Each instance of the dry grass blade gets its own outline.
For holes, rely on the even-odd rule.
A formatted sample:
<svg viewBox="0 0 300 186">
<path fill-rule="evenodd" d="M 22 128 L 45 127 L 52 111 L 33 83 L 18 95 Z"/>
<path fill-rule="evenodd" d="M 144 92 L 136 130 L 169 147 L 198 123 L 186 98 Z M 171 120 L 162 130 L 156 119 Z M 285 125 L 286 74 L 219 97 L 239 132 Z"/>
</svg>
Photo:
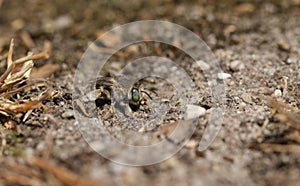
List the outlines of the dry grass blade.
<svg viewBox="0 0 300 186">
<path fill-rule="evenodd" d="M 15 172 L 25 176 L 31 177 L 35 177 L 41 179 L 43 177 L 42 172 L 41 174 L 38 170 L 34 169 L 30 169 L 26 166 L 21 164 L 18 164 L 14 162 L 4 162 L 2 165 L 6 167 L 7 169 L 12 170 Z"/>
<path fill-rule="evenodd" d="M 10 91 L 7 91 L 0 94 L 0 96 L 4 97 L 12 95 L 22 91 L 26 89 L 27 88 L 29 88 L 35 85 L 36 87 L 39 83 L 43 83 L 45 81 L 43 80 L 34 80 L 33 82 L 29 82 L 29 83 L 25 85 Z"/>
<path fill-rule="evenodd" d="M 11 161 L 6 162 L 0 161 L 1 165 L 0 170 L 0 184 L 9 185 L 31 185 L 35 186 L 50 185 L 55 185 L 60 184 L 58 185 L 73 186 L 82 186 L 80 185 L 89 186 L 102 186 L 107 185 L 103 181 L 99 180 L 93 180 L 85 178 L 61 166 L 55 164 L 51 162 L 46 158 L 39 158 L 31 156 L 27 156 L 24 163 L 18 164 Z M 54 180 L 49 180 L 47 174 L 53 175 Z"/>
<path fill-rule="evenodd" d="M 84 178 L 72 172 L 71 172 L 63 167 L 53 164 L 46 160 L 38 158 L 29 158 L 29 159 L 28 163 L 32 166 L 37 167 L 43 170 L 44 171 L 48 172 L 55 176 L 60 182 L 67 186 L 82 186 L 80 185 L 89 186 L 102 186 L 106 185 L 104 183 L 100 181 L 96 181 Z"/>
<path fill-rule="evenodd" d="M 4 171 L 6 172 L 1 172 L 0 178 L 3 180 L 4 180 L 7 185 L 25 185 L 23 186 L 29 185 L 36 186 L 40 186 L 47 185 L 42 182 L 36 179 L 32 179 L 32 177 L 26 177 L 28 176 L 21 175 L 18 173 L 17 173 L 10 171 Z"/>
<path fill-rule="evenodd" d="M 300 110 L 285 103 L 274 100 L 272 97 L 264 96 L 266 97 L 261 97 L 266 100 L 269 106 L 272 107 L 274 113 L 275 113 L 274 117 L 279 120 L 279 121 L 288 125 L 292 128 L 296 130 L 287 137 L 285 138 L 290 139 L 295 141 L 299 140 L 299 135 L 298 130 L 300 130 Z M 272 152 L 287 153 L 295 153 L 300 154 L 300 145 L 292 144 L 271 144 L 265 143 L 259 144 L 255 143 L 250 146 L 250 147 L 256 149 L 263 150 L 261 151 L 267 152 L 274 153 Z"/>
<path fill-rule="evenodd" d="M 14 68 L 18 65 L 20 65 L 28 61 L 39 59 L 48 59 L 50 55 L 51 50 L 51 46 L 49 42 L 45 43 L 44 50 L 43 52 L 37 54 L 31 55 L 26 56 L 19 59 L 15 61 L 12 61 L 12 52 L 14 43 L 12 38 L 8 55 L 7 66 L 8 67 L 7 69 L 0 78 L 0 86 L 1 86 L 6 82 L 4 82 L 11 74 Z"/>
<path fill-rule="evenodd" d="M 295 153 L 300 154 L 300 145 L 288 144 L 290 145 L 274 144 L 252 144 L 251 147 L 252 148 L 261 150 L 265 152 L 272 152 L 289 153 Z"/>
<path fill-rule="evenodd" d="M 31 60 L 26 62 L 25 62 L 22 67 L 20 71 L 16 73 L 12 74 L 9 74 L 5 80 L 4 79 L 4 83 L 0 88 L 0 92 L 3 92 L 9 89 L 18 84 L 20 84 L 27 80 L 33 67 L 33 61 Z"/>
<path fill-rule="evenodd" d="M 276 112 L 275 116 L 280 122 L 284 123 L 297 130 L 300 130 L 300 111 L 299 109 L 286 104 L 287 103 L 279 102 L 270 97 L 266 97 L 266 99 L 268 103 Z"/>
<path fill-rule="evenodd" d="M 40 98 L 34 98 L 33 100 L 29 100 L 25 101 L 22 103 L 14 102 L 7 100 L 1 101 L 0 99 L 0 113 L 2 113 L 4 115 L 11 114 L 15 114 L 25 112 L 29 110 L 35 109 L 40 107 L 42 103 L 42 101 L 50 98 L 53 96 L 52 91 L 47 91 L 47 92 L 40 96 Z"/>
<path fill-rule="evenodd" d="M 21 58 L 14 61 L 13 58 L 13 51 L 14 41 L 12 38 L 10 45 L 9 50 L 7 54 L 7 68 L 0 78 L 0 114 L 7 116 L 14 114 L 26 112 L 33 109 L 39 108 L 44 100 L 48 99 L 54 96 L 55 92 L 49 89 L 37 97 L 32 97 L 34 98 L 23 100 L 19 95 L 17 100 L 13 100 L 9 99 L 12 95 L 17 94 L 28 89 L 32 89 L 41 81 L 29 82 L 31 72 L 34 65 L 33 60 L 38 59 L 48 59 L 51 51 L 51 46 L 50 42 L 45 42 L 43 52 L 36 54 L 31 54 Z M 46 88 L 46 83 L 42 85 Z M 21 66 L 21 68 L 17 67 Z M 24 85 L 23 83 L 27 83 Z"/>
<path fill-rule="evenodd" d="M 13 62 L 12 57 L 13 51 L 14 41 L 15 40 L 11 39 L 10 47 L 8 52 L 7 63 L 7 68 L 9 68 L 12 64 Z"/>
<path fill-rule="evenodd" d="M 24 31 L 23 30 L 20 34 L 20 37 L 25 45 L 28 49 L 31 49 L 35 47 L 35 44 L 33 40 L 32 39 L 32 38 L 28 32 Z"/>
<path fill-rule="evenodd" d="M 30 168 L 25 164 L 18 164 L 14 162 L 10 161 L 5 161 L 7 162 L 1 162 L 0 173 L 0 179 L 2 184 L 9 185 L 34 185 L 32 186 L 46 185 L 42 180 L 43 175 L 36 169 L 32 169 Z"/>
</svg>

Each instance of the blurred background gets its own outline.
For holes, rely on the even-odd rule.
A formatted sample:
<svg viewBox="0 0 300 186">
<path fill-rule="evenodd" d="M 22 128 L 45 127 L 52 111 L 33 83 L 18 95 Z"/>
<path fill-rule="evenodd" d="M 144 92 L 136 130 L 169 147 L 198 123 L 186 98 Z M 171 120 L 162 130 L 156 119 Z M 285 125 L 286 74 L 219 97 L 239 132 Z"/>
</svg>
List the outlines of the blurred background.
<svg viewBox="0 0 300 186">
<path fill-rule="evenodd" d="M 255 0 L 251 1 L 233 0 L 194 0 L 188 1 L 170 0 L 132 1 L 108 0 L 80 0 L 76 1 L 66 0 L 43 1 L 39 0 L 0 0 L 0 56 L 8 51 L 11 38 L 15 38 L 15 46 L 14 59 L 23 56 L 29 51 L 36 53 L 42 50 L 45 41 L 50 41 L 52 48 L 51 58 L 47 60 L 37 60 L 34 65 L 39 68 L 46 64 L 55 64 L 60 66 L 49 79 L 61 93 L 61 97 L 45 103 L 50 108 L 46 120 L 40 111 L 25 123 L 18 123 L 20 130 L 18 134 L 12 133 L 2 125 L 0 139 L 6 141 L 6 147 L 2 144 L 0 159 L 0 185 L 162 185 L 300 185 L 300 137 L 299 130 L 289 126 L 290 121 L 299 124 L 299 114 L 296 110 L 294 120 L 278 118 L 274 115 L 278 110 L 278 106 L 270 104 L 253 94 L 273 96 L 276 100 L 295 108 L 300 108 L 300 77 L 299 73 L 300 59 L 300 0 Z M 200 139 L 197 131 L 186 146 L 175 156 L 160 164 L 142 167 L 129 167 L 118 165 L 103 158 L 91 150 L 76 129 L 74 116 L 72 114 L 72 83 L 74 73 L 82 55 L 91 42 L 107 31 L 116 26 L 134 21 L 150 19 L 170 21 L 186 27 L 200 36 L 212 50 L 219 61 L 222 70 L 230 76 L 226 81 L 228 88 L 228 107 L 223 129 L 211 147 L 205 152 L 197 152 L 197 143 Z M 44 152 L 49 154 L 48 159 L 31 162 L 26 158 L 26 153 L 40 158 Z M 6 67 L 3 59 L 0 64 L 0 72 L 3 73 Z"/>
</svg>

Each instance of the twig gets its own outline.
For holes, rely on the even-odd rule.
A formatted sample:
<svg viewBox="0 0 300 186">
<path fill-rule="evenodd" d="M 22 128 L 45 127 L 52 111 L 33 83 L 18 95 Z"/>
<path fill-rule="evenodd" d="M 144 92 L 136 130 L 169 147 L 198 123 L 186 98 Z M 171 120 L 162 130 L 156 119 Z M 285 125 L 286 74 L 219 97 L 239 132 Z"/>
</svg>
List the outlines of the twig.
<svg viewBox="0 0 300 186">
<path fill-rule="evenodd" d="M 19 174 L 21 174 L 25 176 L 33 177 L 42 178 L 42 174 L 37 170 L 33 169 L 28 169 L 28 167 L 24 165 L 15 163 L 16 162 L 4 162 L 2 165 L 9 169 L 14 171 L 15 172 L 19 172 Z"/>
<path fill-rule="evenodd" d="M 6 101 L 1 102 L 0 113 L 2 111 L 9 114 L 15 114 L 25 112 L 29 110 L 35 109 L 40 107 L 42 103 L 42 101 L 47 99 L 51 97 L 56 93 L 51 90 L 47 90 L 47 91 L 37 98 L 30 100 L 25 101 L 22 103 L 17 103 Z"/>
<path fill-rule="evenodd" d="M 20 92 L 29 87 L 31 87 L 36 84 L 42 82 L 44 82 L 44 80 L 37 80 L 34 82 L 32 82 L 25 85 L 16 89 L 0 94 L 0 96 L 6 97 L 5 96 L 14 94 Z"/>
<path fill-rule="evenodd" d="M 7 65 L 8 63 L 6 71 L 4 72 L 0 78 L 0 85 L 1 87 L 4 81 L 11 72 L 13 68 L 12 55 L 13 43 L 13 38 L 11 41 L 9 50 L 7 58 Z"/>
<path fill-rule="evenodd" d="M 42 101 L 49 98 L 54 97 L 56 92 L 51 89 L 49 89 L 37 97 L 26 100 L 18 99 L 13 101 L 7 98 L 9 95 L 13 95 L 24 90 L 29 87 L 33 89 L 36 82 L 32 83 L 28 82 L 30 80 L 30 76 L 32 69 L 34 65 L 33 60 L 49 58 L 51 50 L 51 42 L 45 42 L 43 51 L 37 54 L 31 55 L 31 54 L 22 58 L 18 59 L 14 61 L 13 58 L 13 53 L 14 41 L 15 40 L 11 39 L 9 50 L 7 56 L 7 68 L 0 78 L 0 114 L 5 116 L 9 116 L 10 114 L 14 114 L 26 112 L 28 114 L 24 116 L 24 122 L 29 113 L 28 111 L 38 108 L 42 105 Z M 17 65 L 22 65 L 21 69 L 16 69 Z M 26 82 L 26 84 L 22 86 L 22 82 Z"/>
<path fill-rule="evenodd" d="M 1 179 L 5 180 L 6 184 L 11 185 L 25 185 L 40 186 L 47 185 L 43 183 L 40 180 L 34 179 L 31 177 L 24 176 L 14 172 L 10 171 L 4 171 L 6 172 L 1 172 L 0 177 Z"/>
<path fill-rule="evenodd" d="M 44 59 L 48 59 L 50 55 L 51 49 L 51 44 L 48 42 L 46 42 L 44 48 L 43 52 L 41 52 L 37 54 L 26 56 L 21 58 L 17 60 L 12 62 L 10 66 L 9 64 L 8 67 L 6 71 L 4 72 L 0 78 L 0 86 L 2 86 L 4 82 L 4 81 L 10 73 L 11 73 L 15 66 L 16 66 L 31 60 Z M 10 47 L 10 49 L 13 48 L 13 39 L 12 39 Z M 9 52 L 8 56 L 8 60 L 10 60 L 11 57 L 9 57 L 13 55 Z"/>
<path fill-rule="evenodd" d="M 12 58 L 14 43 L 14 39 L 11 39 L 10 45 L 8 53 L 7 62 L 7 69 L 11 66 L 13 62 Z"/>
<path fill-rule="evenodd" d="M 276 101 L 276 100 L 269 96 L 267 96 L 255 95 L 257 96 L 264 100 L 266 100 L 268 105 L 274 109 L 275 113 L 275 118 L 279 120 L 281 122 L 286 124 L 295 129 L 300 131 L 300 109 L 297 108 L 287 104 L 283 102 Z"/>
<path fill-rule="evenodd" d="M 20 34 L 20 36 L 25 46 L 29 49 L 31 49 L 35 47 L 35 44 L 33 40 L 32 39 L 32 38 L 28 32 L 24 31 L 23 30 Z"/>
<path fill-rule="evenodd" d="M 300 110 L 298 108 L 294 107 L 291 106 L 283 102 L 281 102 L 277 101 L 270 97 L 267 96 L 263 98 L 266 100 L 267 100 L 268 104 L 272 107 L 278 110 L 283 110 L 283 108 L 289 109 L 295 112 L 299 112 L 300 114 Z"/>
<path fill-rule="evenodd" d="M 44 59 L 48 59 L 49 57 L 49 53 L 48 53 L 44 51 L 43 52 L 29 56 L 26 56 L 19 59 L 15 61 L 14 62 L 15 65 L 18 65 L 31 60 Z"/>
<path fill-rule="evenodd" d="M 282 102 L 279 102 L 269 97 L 264 98 L 266 99 L 269 105 L 277 111 L 277 113 L 275 116 L 279 121 L 284 123 L 297 130 L 300 130 L 300 110 L 297 108 L 291 106 Z M 291 111 L 289 111 L 285 110 L 287 109 Z"/>
<path fill-rule="evenodd" d="M 105 184 L 101 181 L 96 181 L 84 178 L 72 172 L 71 172 L 65 168 L 54 164 L 49 162 L 50 161 L 43 160 L 45 159 L 35 158 L 32 157 L 28 159 L 28 163 L 32 166 L 37 167 L 45 171 L 50 173 L 56 177 L 60 182 L 67 186 L 79 186 L 83 185 L 88 186 L 104 186 Z"/>
<path fill-rule="evenodd" d="M 295 145 L 291 144 L 287 145 L 277 144 L 252 144 L 251 147 L 252 148 L 261 150 L 265 152 L 272 152 L 289 153 L 299 153 L 300 155 L 300 145 Z"/>
</svg>

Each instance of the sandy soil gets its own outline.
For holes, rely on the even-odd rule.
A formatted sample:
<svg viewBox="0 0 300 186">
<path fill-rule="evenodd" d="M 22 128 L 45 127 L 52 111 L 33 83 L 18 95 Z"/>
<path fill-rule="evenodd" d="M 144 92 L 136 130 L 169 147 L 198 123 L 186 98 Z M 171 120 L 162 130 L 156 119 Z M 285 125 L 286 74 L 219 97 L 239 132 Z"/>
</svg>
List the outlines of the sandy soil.
<svg viewBox="0 0 300 186">
<path fill-rule="evenodd" d="M 300 185 L 300 126 L 300 15 L 300 4 L 299 0 L 283 1 L 276 0 L 262 1 L 213 1 L 207 2 L 203 0 L 186 2 L 164 0 L 123 2 L 115 0 L 111 1 L 84 1 L 55 0 L 50 2 L 37 0 L 15 1 L 4 0 L 0 8 L 0 56 L 8 51 L 10 38 L 15 38 L 15 58 L 23 56 L 29 51 L 37 52 L 42 50 L 44 41 L 48 40 L 53 44 L 51 59 L 34 61 L 37 68 L 47 64 L 58 64 L 61 68 L 47 79 L 60 96 L 43 102 L 48 109 L 35 109 L 26 121 L 22 121 L 23 115 L 13 115 L 9 118 L 17 122 L 18 132 L 8 129 L 1 118 L 0 185 L 161 185 Z M 211 105 L 209 92 L 205 86 L 205 79 L 199 70 L 193 67 L 191 59 L 174 48 L 159 44 L 141 44 L 137 47 L 124 49 L 111 59 L 111 64 L 117 70 L 132 60 L 148 54 L 170 57 L 186 70 L 194 79 L 204 83 L 196 85 L 198 100 L 197 104 L 207 110 L 206 114 L 199 117 L 195 133 L 185 146 L 175 155 L 164 162 L 150 166 L 136 167 L 123 166 L 105 159 L 90 148 L 77 129 L 73 112 L 72 99 L 73 77 L 78 64 L 85 50 L 100 34 L 118 25 L 145 19 L 167 20 L 184 26 L 199 35 L 209 46 L 218 60 L 222 70 L 231 76 L 224 80 L 227 86 L 226 111 L 222 129 L 212 145 L 205 152 L 198 152 L 197 147 L 208 118 Z M 161 92 L 150 96 L 160 96 L 170 100 L 170 107 L 176 105 L 176 99 L 170 98 L 172 87 L 158 79 L 144 86 L 156 86 Z M 111 117 L 107 125 L 116 137 L 125 131 L 137 131 L 141 128 L 122 128 L 115 117 Z M 174 109 L 167 114 L 164 123 L 178 120 L 181 111 Z M 28 33 L 35 45 L 29 45 L 23 40 L 24 33 Z M 107 105 L 97 110 L 99 116 L 105 115 L 108 109 Z M 154 141 L 158 139 L 157 130 L 149 132 Z M 5 59 L 0 62 L 0 73 L 5 71 Z M 110 66 L 102 73 L 111 75 Z M 136 117 L 144 117 L 143 112 L 138 110 Z"/>
</svg>

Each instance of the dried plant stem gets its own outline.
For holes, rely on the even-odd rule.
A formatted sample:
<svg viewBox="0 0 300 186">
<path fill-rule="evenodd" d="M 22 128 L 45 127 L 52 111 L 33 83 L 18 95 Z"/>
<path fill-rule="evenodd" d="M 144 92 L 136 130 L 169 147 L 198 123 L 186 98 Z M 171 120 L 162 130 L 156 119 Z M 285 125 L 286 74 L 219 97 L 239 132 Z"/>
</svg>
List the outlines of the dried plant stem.
<svg viewBox="0 0 300 186">
<path fill-rule="evenodd" d="M 20 34 L 21 39 L 25 45 L 28 49 L 31 49 L 35 47 L 35 45 L 34 41 L 33 41 L 31 36 L 30 35 L 27 31 L 22 31 Z"/>
<path fill-rule="evenodd" d="M 44 59 L 48 59 L 49 58 L 49 54 L 48 53 L 43 51 L 43 52 L 29 56 L 26 56 L 19 59 L 15 61 L 14 62 L 15 65 L 17 65 L 21 64 L 30 60 Z"/>
<path fill-rule="evenodd" d="M 272 152 L 289 153 L 296 153 L 300 154 L 300 145 L 288 144 L 290 145 L 274 144 L 254 144 L 253 143 L 252 148 L 259 149 L 265 152 Z"/>
<path fill-rule="evenodd" d="M 275 119 L 276 117 L 279 121 L 284 123 L 295 129 L 300 131 L 300 110 L 285 103 L 281 102 L 275 100 L 270 97 L 267 97 L 265 98 L 270 106 L 276 110 Z"/>
<path fill-rule="evenodd" d="M 4 161 L 3 166 L 5 166 L 9 169 L 14 170 L 14 172 L 18 172 L 24 175 L 25 176 L 33 177 L 42 178 L 42 174 L 37 170 L 33 169 L 28 169 L 28 167 L 24 165 L 15 163 L 16 162 L 5 162 Z"/>
<path fill-rule="evenodd" d="M 85 185 L 86 186 L 104 186 L 105 184 L 101 181 L 95 181 L 88 179 L 82 177 L 68 170 L 63 167 L 56 165 L 46 160 L 37 158 L 29 158 L 29 160 L 28 162 L 31 166 L 40 168 L 41 169 L 52 174 L 53 175 L 62 183 L 67 186 Z"/>
<path fill-rule="evenodd" d="M 275 112 L 274 117 L 280 121 L 280 122 L 284 123 L 297 130 L 300 131 L 300 109 L 287 104 L 283 102 L 278 101 L 273 98 L 269 96 L 267 96 L 255 95 L 257 96 L 264 100 L 266 100 L 267 104 L 272 108 L 273 108 L 274 114 Z"/>
<path fill-rule="evenodd" d="M 12 58 L 14 43 L 14 39 L 11 39 L 10 45 L 8 53 L 7 62 L 7 68 L 8 68 L 12 65 L 13 61 Z"/>
<path fill-rule="evenodd" d="M 9 183 L 9 185 L 25 185 L 40 186 L 47 185 L 41 182 L 37 179 L 32 179 L 32 177 L 29 177 L 21 175 L 18 173 L 16 173 L 11 171 L 7 171 L 5 172 L 1 172 L 0 178 L 1 178 L 7 182 L 5 183 Z"/>
<path fill-rule="evenodd" d="M 15 61 L 12 61 L 12 55 L 13 45 L 13 40 L 12 38 L 8 55 L 8 67 L 6 71 L 4 72 L 0 78 L 0 85 L 1 87 L 4 83 L 4 81 L 12 71 L 15 67 L 16 66 L 24 63 L 31 60 L 43 59 L 47 59 L 49 58 L 49 54 L 51 49 L 51 47 L 49 43 L 45 43 L 44 50 L 43 52 L 36 54 L 23 57 Z M 13 62 L 10 62 L 11 61 Z"/>
<path fill-rule="evenodd" d="M 5 97 L 5 96 L 14 94 L 24 90 L 25 89 L 31 87 L 36 84 L 42 82 L 44 82 L 44 80 L 37 80 L 34 82 L 32 82 L 25 85 L 16 89 L 9 91 L 5 92 L 1 94 L 0 95 L 1 96 Z"/>
<path fill-rule="evenodd" d="M 45 100 L 53 96 L 52 91 L 48 90 L 38 98 L 37 98 L 33 100 L 24 101 L 24 102 L 19 104 L 15 104 L 10 102 L 2 102 L 1 104 L 0 113 L 4 112 L 7 113 L 11 114 L 15 114 L 38 108 L 41 106 L 43 100 Z"/>
</svg>

